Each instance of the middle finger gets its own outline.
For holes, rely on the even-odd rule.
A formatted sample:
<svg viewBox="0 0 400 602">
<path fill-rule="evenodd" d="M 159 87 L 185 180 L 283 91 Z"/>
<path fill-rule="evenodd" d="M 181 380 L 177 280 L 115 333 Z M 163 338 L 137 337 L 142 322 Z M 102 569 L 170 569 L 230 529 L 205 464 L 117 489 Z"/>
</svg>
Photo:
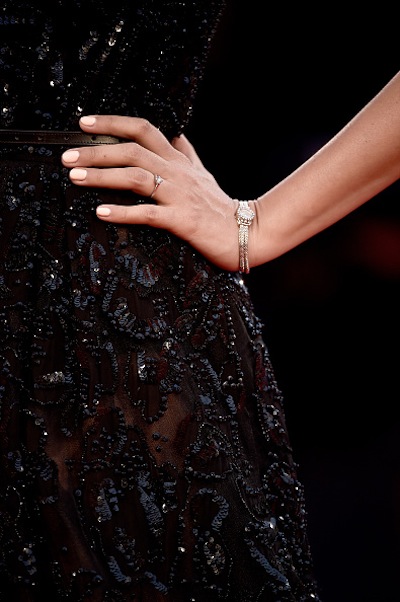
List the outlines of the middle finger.
<svg viewBox="0 0 400 602">
<path fill-rule="evenodd" d="M 75 148 L 64 152 L 62 156 L 62 162 L 65 167 L 97 167 L 101 168 L 108 167 L 138 167 L 153 172 L 166 172 L 167 162 L 155 153 L 146 149 L 134 142 Z"/>
<path fill-rule="evenodd" d="M 75 184 L 85 186 L 123 190 L 129 190 L 149 197 L 154 187 L 154 174 L 144 169 L 135 167 L 111 168 L 105 169 L 74 167 L 70 172 L 70 178 Z"/>
</svg>

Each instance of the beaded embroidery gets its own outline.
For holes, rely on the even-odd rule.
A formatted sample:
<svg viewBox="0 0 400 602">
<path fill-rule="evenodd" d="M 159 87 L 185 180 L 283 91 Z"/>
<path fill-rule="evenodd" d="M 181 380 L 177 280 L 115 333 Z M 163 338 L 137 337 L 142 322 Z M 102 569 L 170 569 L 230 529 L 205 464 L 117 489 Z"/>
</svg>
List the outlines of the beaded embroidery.
<svg viewBox="0 0 400 602">
<path fill-rule="evenodd" d="M 173 602 L 294 602 L 317 602 L 306 535 L 303 496 L 286 431 L 281 398 L 262 337 L 262 329 L 240 276 L 216 269 L 185 244 L 165 232 L 142 227 L 106 225 L 95 217 L 98 202 L 146 202 L 122 192 L 85 190 L 72 186 L 60 161 L 61 147 L 0 147 L 0 299 L 0 473 L 0 601 L 131 602 L 137 600 Z M 170 137 L 183 131 L 190 117 L 193 101 L 223 6 L 221 1 L 69 0 L 4 1 L 0 13 L 1 128 L 75 129 L 81 113 L 118 113 L 148 117 Z"/>
</svg>

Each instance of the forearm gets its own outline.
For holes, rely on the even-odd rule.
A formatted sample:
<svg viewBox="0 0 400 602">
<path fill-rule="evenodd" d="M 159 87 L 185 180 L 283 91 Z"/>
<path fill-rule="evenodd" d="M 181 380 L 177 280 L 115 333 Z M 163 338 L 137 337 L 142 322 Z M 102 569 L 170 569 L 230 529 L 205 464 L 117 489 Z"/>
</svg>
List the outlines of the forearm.
<svg viewBox="0 0 400 602">
<path fill-rule="evenodd" d="M 282 254 L 331 225 L 373 197 L 400 177 L 400 72 L 387 85 L 364 109 L 327 144 L 293 173 L 261 197 L 256 203 L 257 223 L 256 228 L 250 228 L 250 265 L 258 265 Z"/>
<path fill-rule="evenodd" d="M 237 270 L 239 266 L 238 228 L 235 213 L 239 202 L 225 193 L 204 166 L 193 147 L 183 135 L 171 144 L 159 130 L 145 119 L 112 115 L 84 116 L 79 123 L 86 133 L 111 135 L 128 141 L 122 143 L 69 151 L 63 154 L 63 164 L 70 169 L 71 180 L 78 186 L 97 187 L 131 191 L 151 198 L 153 202 L 101 206 L 96 209 L 99 219 L 117 223 L 142 224 L 166 229 L 187 241 L 208 259 L 223 269 Z M 367 106 L 325 146 L 295 171 L 251 205 L 257 215 L 249 229 L 249 267 L 262 264 L 286 252 L 339 220 L 373 197 L 400 177 L 400 71 Z M 162 184 L 154 189 L 155 177 L 161 178 Z"/>
</svg>

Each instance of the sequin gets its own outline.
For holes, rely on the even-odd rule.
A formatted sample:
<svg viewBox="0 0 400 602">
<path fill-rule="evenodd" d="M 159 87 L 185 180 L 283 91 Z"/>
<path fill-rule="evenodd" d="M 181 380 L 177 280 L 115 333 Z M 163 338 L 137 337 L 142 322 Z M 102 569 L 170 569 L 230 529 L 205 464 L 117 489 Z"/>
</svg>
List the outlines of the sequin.
<svg viewBox="0 0 400 602">
<path fill-rule="evenodd" d="M 107 225 L 96 218 L 95 208 L 99 202 L 143 203 L 149 200 L 126 193 L 73 187 L 60 161 L 61 147 L 32 146 L 0 147 L 0 341 L 0 602 L 38 602 L 47 599 L 62 602 L 318 602 L 307 538 L 303 494 L 287 435 L 281 397 L 262 336 L 263 326 L 255 315 L 242 277 L 210 266 L 198 253 L 168 233 L 144 227 Z M 4 0 L 0 12 L 0 128 L 77 129 L 77 118 L 84 113 L 118 113 L 143 116 L 154 122 L 170 138 L 182 132 L 189 121 L 211 43 L 224 7 L 223 0 L 56 0 Z"/>
</svg>

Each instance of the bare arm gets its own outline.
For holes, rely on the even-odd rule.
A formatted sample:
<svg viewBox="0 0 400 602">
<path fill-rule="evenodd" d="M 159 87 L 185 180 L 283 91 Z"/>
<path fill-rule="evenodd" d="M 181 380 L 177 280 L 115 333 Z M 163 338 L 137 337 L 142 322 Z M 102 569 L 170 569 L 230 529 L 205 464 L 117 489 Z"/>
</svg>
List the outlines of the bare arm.
<svg viewBox="0 0 400 602">
<path fill-rule="evenodd" d="M 154 195 L 155 204 L 126 206 L 112 205 L 98 207 L 98 217 L 106 221 L 121 223 L 140 223 L 166 229 L 189 242 L 209 259 L 224 269 L 237 270 L 239 264 L 238 229 L 235 217 L 238 201 L 229 197 L 205 168 L 189 141 L 183 136 L 169 143 L 158 129 L 140 118 L 102 115 L 81 119 L 81 128 L 88 132 L 108 134 L 126 138 L 133 142 L 107 146 L 77 149 L 63 155 L 64 165 L 71 168 L 70 177 L 77 185 L 131 190 L 149 197 L 154 189 L 154 173 L 164 178 Z M 257 214 L 249 230 L 249 252 L 250 266 L 260 265 L 280 255 L 328 227 L 373 197 L 400 177 L 400 71 L 334 138 L 295 171 L 251 204 Z"/>
<path fill-rule="evenodd" d="M 400 73 L 398 73 L 372 101 L 366 106 L 332 139 L 314 155 L 294 172 L 269 191 L 260 197 L 256 204 L 257 228 L 250 227 L 250 264 L 257 265 L 283 253 L 331 225 L 373 197 L 400 177 Z"/>
</svg>

